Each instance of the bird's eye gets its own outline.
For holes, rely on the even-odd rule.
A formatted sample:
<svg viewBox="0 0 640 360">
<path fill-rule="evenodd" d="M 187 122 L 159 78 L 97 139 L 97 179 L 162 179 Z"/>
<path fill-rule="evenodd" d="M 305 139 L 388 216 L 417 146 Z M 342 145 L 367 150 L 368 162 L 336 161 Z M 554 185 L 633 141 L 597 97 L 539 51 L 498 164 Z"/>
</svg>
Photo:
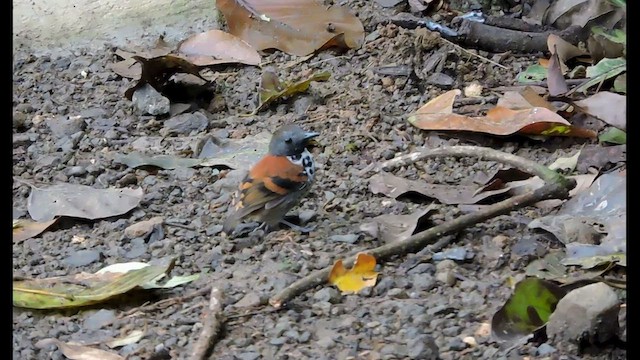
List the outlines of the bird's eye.
<svg viewBox="0 0 640 360">
<path fill-rule="evenodd" d="M 292 143 L 292 138 L 287 138 L 286 137 L 285 142 L 289 144 Z"/>
</svg>

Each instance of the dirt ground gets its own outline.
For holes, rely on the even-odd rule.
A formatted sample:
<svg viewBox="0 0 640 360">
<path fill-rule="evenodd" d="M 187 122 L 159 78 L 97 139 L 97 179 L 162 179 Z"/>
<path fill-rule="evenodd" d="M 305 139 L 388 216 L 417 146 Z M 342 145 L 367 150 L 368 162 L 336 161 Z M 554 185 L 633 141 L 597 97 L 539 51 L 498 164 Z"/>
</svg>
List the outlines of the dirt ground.
<svg viewBox="0 0 640 360">
<path fill-rule="evenodd" d="M 333 74 L 328 82 L 313 83 L 310 92 L 247 118 L 237 116 L 255 108 L 260 69 L 256 67 L 231 67 L 217 78 L 218 108 L 211 112 L 200 110 L 210 122 L 207 131 L 162 136 L 163 120 L 140 114 L 122 94 L 133 84 L 106 68 L 116 60 L 112 48 L 56 48 L 34 56 L 28 47 L 19 47 L 14 54 L 13 176 L 36 185 L 67 182 L 99 188 L 141 186 L 145 194 L 140 206 L 126 215 L 97 221 L 64 220 L 41 235 L 13 246 L 14 275 L 41 278 L 80 272 L 94 272 L 110 264 L 177 256 L 177 263 L 171 274 L 203 273 L 200 279 L 188 285 L 81 310 L 35 311 L 14 308 L 13 359 L 64 359 L 64 355 L 54 347 L 36 348 L 35 343 L 43 337 L 94 344 L 138 328 L 147 330 L 143 339 L 118 350 L 130 360 L 184 358 L 199 334 L 202 311 L 208 302 L 208 293 L 147 311 L 127 312 L 145 303 L 185 295 L 214 284 L 225 293 L 225 311 L 231 315 L 210 359 L 424 359 L 437 352 L 442 359 L 577 358 L 535 343 L 515 347 L 507 352 L 489 337 L 485 326 L 511 293 L 508 280 L 521 275 L 533 255 L 518 255 L 511 250 L 523 238 L 534 238 L 544 249 L 558 246 L 552 239 L 526 228 L 529 221 L 546 213 L 533 207 L 502 216 L 459 233 L 450 248 L 464 248 L 475 256 L 463 262 L 448 263 L 455 280 L 446 284 L 435 280 L 442 268 L 427 251 L 383 263 L 377 286 L 361 294 L 341 296 L 336 289 L 323 285 L 293 299 L 284 310 L 271 311 L 266 299 L 314 269 L 326 267 L 343 254 L 383 244 L 358 230 L 361 224 L 380 214 L 408 214 L 425 207 L 429 202 L 411 198 L 395 200 L 372 194 L 367 185 L 371 173 L 361 173 L 367 166 L 423 146 L 471 144 L 501 149 L 547 165 L 583 145 L 583 140 L 554 138 L 543 142 L 521 137 L 498 138 L 474 134 L 425 132 L 409 125 L 406 115 L 446 89 L 443 85 L 375 74 L 377 66 L 412 65 L 419 77 L 426 80 L 425 63 L 435 53 L 447 54 L 443 72 L 455 79 L 451 87 L 460 89 L 477 80 L 485 89 L 513 85 L 516 74 L 538 60 L 536 56 L 506 56 L 501 62 L 507 71 L 424 37 L 424 32 L 379 23 L 393 15 L 392 9 L 382 9 L 373 1 L 347 0 L 347 5 L 357 12 L 369 35 L 363 48 L 342 53 L 330 50 L 290 67 L 297 59 L 277 51 L 264 59 L 285 79 L 296 79 L 321 70 Z M 307 199 L 291 213 L 304 212 L 316 229 L 308 235 L 284 229 L 260 239 L 249 236 L 230 240 L 220 234 L 230 192 L 238 183 L 226 170 L 207 167 L 171 170 L 131 169 L 113 161 L 114 155 L 140 150 L 181 156 L 207 133 L 232 140 L 270 130 L 292 121 L 321 134 L 316 152 L 317 180 Z M 398 176 L 443 184 L 473 184 L 497 169 L 495 162 L 448 158 L 421 162 L 393 171 Z M 128 239 L 122 231 L 131 224 L 160 215 L 166 221 L 163 230 L 145 239 Z M 28 184 L 16 181 L 13 186 L 14 218 L 27 218 Z M 50 125 L 64 117 L 84 119 L 71 137 L 57 137 Z M 435 205 L 438 211 L 429 219 L 435 224 L 455 218 L 465 211 L 456 206 Z M 590 359 L 627 358 L 624 350 L 609 348 L 581 358 Z M 475 338 L 475 347 L 462 341 L 469 336 Z M 197 29 L 185 29 L 185 36 Z"/>
</svg>

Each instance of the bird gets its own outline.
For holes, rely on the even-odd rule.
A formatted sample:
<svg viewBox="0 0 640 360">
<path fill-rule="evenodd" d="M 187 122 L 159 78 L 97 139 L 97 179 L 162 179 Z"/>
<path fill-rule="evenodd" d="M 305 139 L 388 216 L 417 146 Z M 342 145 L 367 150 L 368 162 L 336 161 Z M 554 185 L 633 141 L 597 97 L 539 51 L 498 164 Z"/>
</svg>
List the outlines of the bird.
<svg viewBox="0 0 640 360">
<path fill-rule="evenodd" d="M 234 194 L 229 213 L 223 225 L 223 231 L 230 236 L 241 221 L 249 219 L 263 223 L 256 229 L 265 228 L 265 233 L 272 230 L 281 223 L 295 230 L 306 233 L 310 232 L 311 228 L 304 228 L 291 223 L 284 219 L 287 212 L 297 205 L 302 198 L 308 193 L 314 181 L 315 175 L 315 168 L 312 156 L 308 149 L 312 145 L 319 133 L 306 131 L 296 124 L 289 124 L 281 127 L 274 132 L 270 141 L 267 154 L 251 167 L 249 172 L 240 184 L 238 189 Z"/>
</svg>

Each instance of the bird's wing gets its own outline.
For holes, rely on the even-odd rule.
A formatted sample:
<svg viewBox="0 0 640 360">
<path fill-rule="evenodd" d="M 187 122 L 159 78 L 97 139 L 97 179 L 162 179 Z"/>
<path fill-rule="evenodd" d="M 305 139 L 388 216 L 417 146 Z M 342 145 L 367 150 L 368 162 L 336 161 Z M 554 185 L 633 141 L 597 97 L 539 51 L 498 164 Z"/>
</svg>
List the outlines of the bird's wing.
<svg viewBox="0 0 640 360">
<path fill-rule="evenodd" d="M 240 219 L 262 208 L 269 209 L 273 208 L 289 197 L 290 194 L 302 190 L 307 184 L 307 177 L 303 171 L 303 167 L 292 163 L 285 157 L 278 157 L 268 155 L 255 165 L 253 169 L 241 183 L 235 205 L 235 214 L 233 215 L 236 219 Z"/>
</svg>

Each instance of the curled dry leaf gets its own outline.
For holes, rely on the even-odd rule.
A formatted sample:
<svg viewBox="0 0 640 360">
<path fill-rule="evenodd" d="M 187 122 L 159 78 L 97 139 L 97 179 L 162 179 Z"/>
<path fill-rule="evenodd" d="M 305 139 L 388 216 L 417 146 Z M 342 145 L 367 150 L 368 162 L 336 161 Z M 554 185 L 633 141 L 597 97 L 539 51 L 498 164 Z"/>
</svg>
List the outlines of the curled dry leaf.
<svg viewBox="0 0 640 360">
<path fill-rule="evenodd" d="M 266 69 L 262 74 L 259 92 L 260 104 L 251 114 L 255 114 L 260 111 L 268 107 L 272 103 L 280 99 L 289 97 L 299 93 L 306 92 L 309 88 L 312 81 L 324 81 L 328 80 L 330 76 L 330 72 L 322 72 L 314 74 L 308 78 L 291 84 L 280 81 L 277 76 L 272 70 Z"/>
<path fill-rule="evenodd" d="M 497 104 L 498 106 L 514 110 L 528 109 L 536 107 L 543 107 L 555 112 L 558 111 L 556 107 L 541 96 L 530 86 L 527 86 L 519 91 L 506 91 L 503 96 L 499 98 Z"/>
<path fill-rule="evenodd" d="M 56 339 L 49 338 L 41 340 L 36 343 L 36 347 L 40 348 L 44 348 L 54 343 L 58 348 L 68 359 L 75 360 L 124 360 L 125 358 L 113 352 L 103 350 L 83 345 L 62 342 Z"/>
<path fill-rule="evenodd" d="M 29 220 L 19 220 L 14 224 L 13 229 L 13 243 L 19 243 L 23 241 L 36 236 L 40 234 L 55 223 L 59 219 L 58 218 L 47 221 L 41 222 L 37 222 Z"/>
<path fill-rule="evenodd" d="M 429 214 L 435 210 L 435 206 L 430 206 L 423 210 L 420 210 L 412 214 L 404 215 L 399 215 L 387 214 L 378 216 L 372 219 L 372 223 L 362 225 L 360 230 L 377 229 L 376 234 L 371 234 L 387 243 L 401 241 L 413 235 L 419 225 L 427 219 Z"/>
<path fill-rule="evenodd" d="M 28 212 L 33 219 L 40 222 L 52 221 L 56 216 L 67 216 L 92 220 L 120 215 L 124 214 L 136 207 L 140 202 L 143 196 L 142 188 L 135 189 L 127 188 L 121 188 L 95 189 L 89 186 L 65 183 L 43 188 L 33 188 L 28 199 Z"/>
<path fill-rule="evenodd" d="M 541 107 L 519 110 L 513 110 L 497 106 L 489 110 L 484 117 L 471 117 L 457 114 L 453 114 L 453 102 L 456 96 L 460 94 L 460 90 L 455 89 L 447 92 L 433 99 L 416 111 L 408 120 L 412 125 L 424 130 L 440 130 L 469 131 L 485 133 L 496 135 L 508 135 L 517 134 L 555 136 L 569 136 L 589 138 L 596 138 L 596 133 L 591 130 L 571 126 L 569 122 L 549 109 Z"/>
<path fill-rule="evenodd" d="M 241 39 L 231 34 L 218 30 L 210 30 L 205 32 L 193 35 L 179 44 L 178 49 L 178 53 L 183 56 L 197 66 L 205 66 L 228 63 L 238 63 L 250 65 L 259 65 L 261 61 L 261 57 L 253 47 Z"/>
<path fill-rule="evenodd" d="M 126 97 L 131 100 L 134 92 L 146 84 L 150 85 L 159 92 L 161 92 L 167 81 L 174 75 L 178 73 L 184 73 L 193 75 L 207 83 L 209 82 L 200 75 L 201 67 L 197 66 L 186 59 L 175 55 L 166 55 L 152 58 L 144 58 L 140 56 L 132 57 L 142 65 L 142 71 L 140 79 L 136 84 L 125 92 Z"/>
<path fill-rule="evenodd" d="M 225 18 L 231 33 L 249 43 L 257 50 L 271 49 L 275 48 L 293 55 L 304 56 L 326 47 L 335 46 L 350 48 L 359 48 L 364 43 L 364 27 L 358 18 L 353 15 L 346 9 L 337 5 L 327 8 L 314 0 L 218 0 L 216 5 Z"/>
<path fill-rule="evenodd" d="M 364 253 L 358 253 L 354 264 L 352 268 L 347 270 L 344 266 L 342 260 L 340 259 L 335 262 L 328 277 L 328 282 L 336 286 L 344 293 L 356 293 L 365 288 L 375 286 L 379 274 L 374 271 L 376 264 L 376 259 L 371 255 Z"/>
<path fill-rule="evenodd" d="M 559 96 L 567 93 L 569 89 L 563 74 L 566 72 L 561 69 L 563 64 L 560 60 L 556 52 L 552 52 L 547 71 L 547 85 L 549 92 L 549 96 Z"/>
<path fill-rule="evenodd" d="M 441 203 L 450 205 L 465 204 L 474 204 L 505 192 L 509 190 L 488 191 L 476 194 L 476 186 L 454 185 L 432 184 L 421 181 L 411 180 L 396 176 L 389 173 L 383 173 L 372 176 L 369 183 L 369 189 L 375 194 L 381 194 L 393 198 L 397 198 L 401 196 L 416 193 L 420 194 L 426 197 L 436 199 Z"/>
<path fill-rule="evenodd" d="M 626 128 L 626 118 L 627 114 L 626 110 L 627 106 L 627 96 L 605 91 L 601 91 L 583 100 L 577 101 L 575 103 L 582 111 L 624 131 Z"/>
<path fill-rule="evenodd" d="M 549 52 L 557 54 L 560 62 L 560 68 L 564 75 L 568 70 L 566 63 L 569 60 L 579 56 L 587 55 L 587 52 L 568 42 L 563 39 L 559 36 L 554 34 L 550 34 L 547 39 L 547 44 Z"/>
<path fill-rule="evenodd" d="M 554 25 L 560 29 L 564 29 L 572 25 L 583 27 L 590 21 L 610 12 L 619 10 L 611 4 L 609 0 L 557 0 L 552 2 L 546 12 L 543 24 Z"/>
</svg>

